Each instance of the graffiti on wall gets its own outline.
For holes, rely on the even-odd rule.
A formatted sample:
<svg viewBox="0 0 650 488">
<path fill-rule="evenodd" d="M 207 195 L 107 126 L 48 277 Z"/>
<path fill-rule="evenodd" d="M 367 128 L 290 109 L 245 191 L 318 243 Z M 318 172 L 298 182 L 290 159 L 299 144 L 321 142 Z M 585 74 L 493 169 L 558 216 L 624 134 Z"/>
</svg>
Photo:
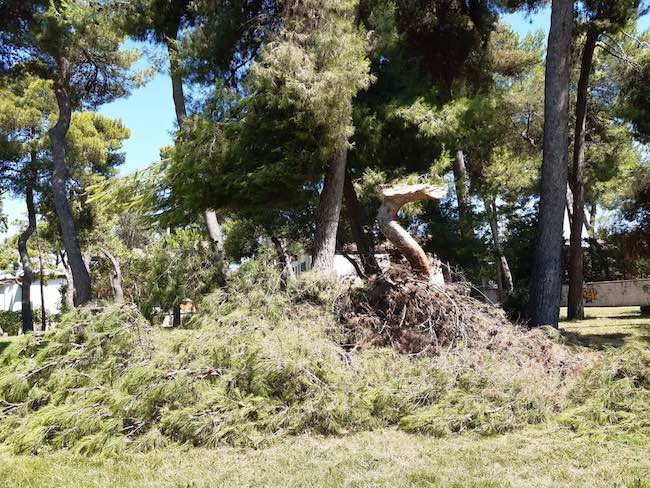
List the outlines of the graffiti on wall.
<svg viewBox="0 0 650 488">
<path fill-rule="evenodd" d="M 590 303 L 594 302 L 598 300 L 598 293 L 597 289 L 593 286 L 592 285 L 588 285 L 583 288 L 583 297 L 586 303 Z"/>
</svg>

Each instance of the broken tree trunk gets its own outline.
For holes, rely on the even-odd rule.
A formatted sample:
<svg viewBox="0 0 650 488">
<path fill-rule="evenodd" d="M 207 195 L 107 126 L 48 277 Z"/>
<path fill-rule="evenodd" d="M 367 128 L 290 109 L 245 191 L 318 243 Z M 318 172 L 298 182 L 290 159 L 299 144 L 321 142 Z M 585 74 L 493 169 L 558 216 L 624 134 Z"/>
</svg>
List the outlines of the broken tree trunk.
<svg viewBox="0 0 650 488">
<path fill-rule="evenodd" d="M 398 213 L 404 204 L 432 199 L 439 199 L 445 196 L 448 188 L 442 186 L 438 187 L 426 184 L 408 185 L 386 185 L 382 190 L 383 201 L 378 212 L 378 223 L 383 233 L 390 242 L 404 255 L 415 272 L 432 280 L 434 274 L 432 265 L 421 246 L 417 242 L 397 221 Z"/>
</svg>

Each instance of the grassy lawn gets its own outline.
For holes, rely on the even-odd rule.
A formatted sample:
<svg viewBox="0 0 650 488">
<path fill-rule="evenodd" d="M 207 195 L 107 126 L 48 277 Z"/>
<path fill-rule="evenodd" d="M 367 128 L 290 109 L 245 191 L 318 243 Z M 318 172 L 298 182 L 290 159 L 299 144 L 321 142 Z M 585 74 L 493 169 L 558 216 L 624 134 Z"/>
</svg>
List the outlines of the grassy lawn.
<svg viewBox="0 0 650 488">
<path fill-rule="evenodd" d="M 17 456 L 0 448 L 0 487 L 30 488 L 87 487 L 172 487 L 176 488 L 223 487 L 477 487 L 605 487 L 650 488 L 650 439 L 646 437 L 624 437 L 595 431 L 590 435 L 580 435 L 551 423 L 539 427 L 491 437 L 461 435 L 441 438 L 408 434 L 393 429 L 336 437 L 302 436 L 282 439 L 261 449 L 234 449 L 165 448 L 146 453 L 86 457 L 63 451 L 37 456 Z M 580 322 L 562 322 L 562 328 L 569 341 L 599 349 L 607 346 L 618 347 L 631 342 L 650 344 L 650 317 L 641 317 L 638 308 L 587 308 L 587 318 Z"/>
<path fill-rule="evenodd" d="M 38 457 L 14 456 L 0 452 L 0 479 L 2 486 L 21 487 L 125 487 L 428 487 L 627 487 L 650 488 L 650 447 L 647 443 L 610 441 L 580 437 L 563 430 L 545 428 L 482 439 L 466 436 L 439 439 L 388 431 L 358 434 L 342 438 L 298 437 L 283 440 L 269 447 L 257 450 L 221 449 L 172 449 L 112 458 L 104 457 L 85 458 L 62 452 Z"/>
<path fill-rule="evenodd" d="M 595 348 L 612 347 L 617 347 L 634 342 L 640 343 L 646 346 L 650 345 L 650 316 L 642 316 L 639 307 L 618 307 L 614 308 L 601 307 L 585 308 L 585 319 L 580 321 L 566 321 L 566 308 L 561 309 L 562 322 L 561 327 L 570 342 Z"/>
</svg>

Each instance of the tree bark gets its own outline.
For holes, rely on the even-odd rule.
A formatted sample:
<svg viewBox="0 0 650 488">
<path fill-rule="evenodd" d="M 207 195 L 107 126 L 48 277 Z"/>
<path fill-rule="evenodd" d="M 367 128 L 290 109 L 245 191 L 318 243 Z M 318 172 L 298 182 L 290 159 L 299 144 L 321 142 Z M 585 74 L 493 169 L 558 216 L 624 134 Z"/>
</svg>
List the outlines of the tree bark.
<svg viewBox="0 0 650 488">
<path fill-rule="evenodd" d="M 570 185 L 567 186 L 566 199 L 566 210 L 569 223 L 570 227 L 571 226 L 573 217 L 573 195 L 572 191 L 569 187 Z"/>
<path fill-rule="evenodd" d="M 187 115 L 186 105 L 184 93 L 182 73 L 175 48 L 175 37 L 172 39 L 168 39 L 167 44 L 168 57 L 170 64 L 170 76 L 172 84 L 172 94 L 178 126 L 180 128 Z M 219 266 L 223 267 L 225 263 L 224 258 L 224 241 L 223 232 L 218 221 L 216 214 L 213 210 L 207 209 L 203 212 L 203 216 L 211 243 L 219 261 Z M 178 34 L 174 32 L 174 36 Z"/>
<path fill-rule="evenodd" d="M 547 54 L 545 83 L 544 132 L 544 141 L 540 205 L 535 248 L 534 263 L 530 289 L 530 326 L 548 325 L 558 327 L 561 289 L 561 254 L 563 243 L 563 227 L 567 179 L 568 143 L 569 70 L 573 15 L 573 0 L 553 0 Z"/>
<path fill-rule="evenodd" d="M 595 239 L 596 237 L 596 228 L 597 208 L 597 204 L 595 201 L 591 203 L 590 214 L 589 224 L 587 227 L 588 234 L 590 238 Z"/>
<path fill-rule="evenodd" d="M 187 117 L 186 105 L 184 93 L 182 73 L 175 48 L 175 39 L 168 39 L 167 44 L 168 57 L 170 64 L 170 76 L 172 84 L 172 93 L 176 116 L 179 128 L 183 120 Z"/>
<path fill-rule="evenodd" d="M 324 183 L 321 193 L 317 216 L 316 229 L 314 240 L 313 259 L 313 268 L 322 272 L 329 272 L 333 271 L 334 258 L 336 249 L 336 240 L 341 208 L 347 159 L 347 148 L 341 147 L 336 152 L 333 158 L 326 168 Z"/>
<path fill-rule="evenodd" d="M 457 149 L 453 164 L 453 171 L 455 183 L 461 236 L 464 240 L 470 239 L 473 235 L 472 214 L 469 186 L 469 182 L 464 153 L 461 149 Z"/>
<path fill-rule="evenodd" d="M 63 57 L 59 62 L 59 76 L 54 85 L 59 114 L 56 124 L 49 131 L 49 136 L 52 144 L 53 166 L 52 188 L 55 207 L 61 230 L 62 239 L 74 281 L 75 297 L 75 305 L 80 306 L 91 300 L 91 281 L 90 276 L 86 269 L 76 235 L 74 220 L 66 192 L 67 172 L 65 157 L 65 137 L 69 129 L 72 113 L 70 99 L 68 91 L 69 77 L 69 62 Z"/>
<path fill-rule="evenodd" d="M 435 187 L 431 185 L 420 184 L 418 185 L 389 185 L 382 189 L 383 202 L 380 206 L 377 219 L 380 227 L 386 237 L 406 258 L 414 271 L 428 279 L 433 278 L 433 269 L 429 260 L 421 246 L 416 241 L 397 221 L 399 211 L 404 204 L 418 201 L 443 198 L 447 192 L 447 187 Z"/>
<path fill-rule="evenodd" d="M 23 333 L 33 332 L 34 328 L 33 319 L 33 312 L 31 302 L 31 286 L 33 279 L 33 272 L 27 246 L 28 241 L 36 229 L 36 216 L 34 203 L 33 184 L 32 178 L 30 178 L 26 186 L 25 198 L 28 214 L 28 226 L 20 235 L 18 241 L 18 249 L 22 266 L 23 272 L 21 287 L 21 307 L 22 329 Z M 32 156 L 32 161 L 34 160 L 34 156 Z"/>
<path fill-rule="evenodd" d="M 174 327 L 179 327 L 181 324 L 181 310 L 180 305 L 176 305 L 173 307 L 172 316 L 173 318 L 172 323 Z"/>
<path fill-rule="evenodd" d="M 489 203 L 486 198 L 484 202 L 490 225 L 495 251 L 499 260 L 499 268 L 502 279 L 502 290 L 506 295 L 510 295 L 513 291 L 514 287 L 512 274 L 506 257 L 501 244 L 498 226 L 498 218 L 496 203 L 494 199 Z"/>
<path fill-rule="evenodd" d="M 348 170 L 346 171 L 344 183 L 344 193 L 345 205 L 353 239 L 355 242 L 362 265 L 365 276 L 379 273 L 380 270 L 374 254 L 374 247 L 364 230 L 361 221 L 361 216 L 360 207 L 356 191 Z"/>
<path fill-rule="evenodd" d="M 577 91 L 576 108 L 576 119 L 572 171 L 570 177 L 572 182 L 573 198 L 573 216 L 571 224 L 569 263 L 568 320 L 584 319 L 583 283 L 584 279 L 584 255 L 582 245 L 582 233 L 585 221 L 584 207 L 585 203 L 584 173 L 585 157 L 586 123 L 589 81 L 598 34 L 595 29 L 588 29 L 583 50 Z"/>
<path fill-rule="evenodd" d="M 278 261 L 278 265 L 281 275 L 281 284 L 282 288 L 285 288 L 288 282 L 295 280 L 296 276 L 291 265 L 291 259 L 281 239 L 276 236 L 271 236 L 271 240 L 275 248 Z"/>
<path fill-rule="evenodd" d="M 44 289 L 44 269 L 41 248 L 40 249 L 40 243 L 38 244 L 39 264 L 40 275 L 39 284 L 40 293 L 41 309 L 41 331 L 45 332 L 47 325 L 46 308 L 45 304 Z"/>
<path fill-rule="evenodd" d="M 67 285 L 65 295 L 66 304 L 70 309 L 74 307 L 74 280 L 71 269 L 62 252 L 61 254 L 61 258 L 64 271 L 66 278 Z"/>
<path fill-rule="evenodd" d="M 120 264 L 118 259 L 109 251 L 104 248 L 100 248 L 100 250 L 108 259 L 110 261 L 114 271 L 113 276 L 111 279 L 111 285 L 113 290 L 114 296 L 114 301 L 119 304 L 124 303 L 124 296 L 122 284 L 122 273 Z"/>
</svg>

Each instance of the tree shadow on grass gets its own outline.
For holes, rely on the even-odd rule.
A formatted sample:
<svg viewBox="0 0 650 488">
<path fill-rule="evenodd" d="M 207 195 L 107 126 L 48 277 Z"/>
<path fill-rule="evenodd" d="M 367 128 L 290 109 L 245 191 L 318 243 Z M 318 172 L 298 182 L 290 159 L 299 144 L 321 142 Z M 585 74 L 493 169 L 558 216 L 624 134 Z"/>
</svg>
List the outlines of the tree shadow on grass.
<svg viewBox="0 0 650 488">
<path fill-rule="evenodd" d="M 614 347 L 620 347 L 637 342 L 645 344 L 650 344 L 650 336 L 643 336 L 627 333 L 582 334 L 565 330 L 561 330 L 561 335 L 567 344 L 580 346 L 598 350 Z"/>
<path fill-rule="evenodd" d="M 0 355 L 2 355 L 7 347 L 12 343 L 9 341 L 0 341 Z"/>
</svg>

